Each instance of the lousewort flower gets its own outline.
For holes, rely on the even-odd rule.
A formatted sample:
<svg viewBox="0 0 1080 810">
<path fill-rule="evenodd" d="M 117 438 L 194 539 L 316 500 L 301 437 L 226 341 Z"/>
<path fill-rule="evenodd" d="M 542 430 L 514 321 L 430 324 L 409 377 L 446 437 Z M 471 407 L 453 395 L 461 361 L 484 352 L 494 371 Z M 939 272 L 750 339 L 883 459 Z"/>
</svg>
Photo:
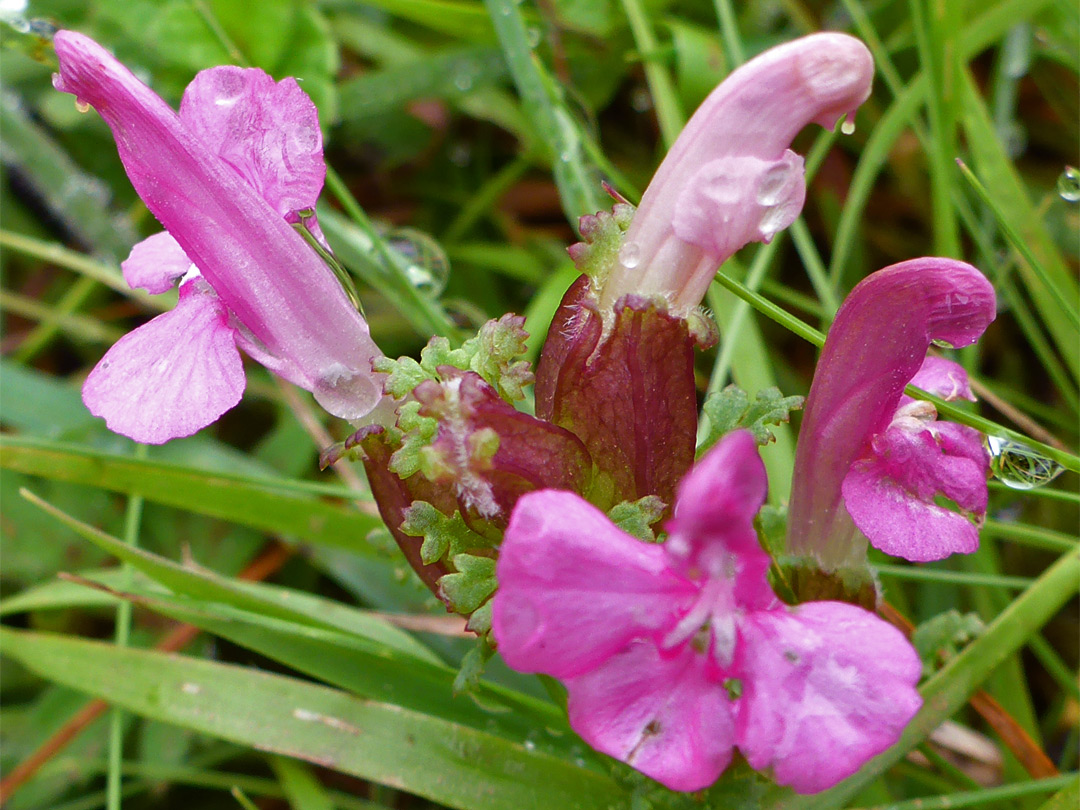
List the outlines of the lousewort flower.
<svg viewBox="0 0 1080 810">
<path fill-rule="evenodd" d="M 581 220 L 582 241 L 569 250 L 583 276 L 566 294 L 551 324 L 536 372 L 536 414 L 580 437 L 599 473 L 595 492 L 609 492 L 608 505 L 654 494 L 670 505 L 677 485 L 693 461 L 698 406 L 694 380 L 694 348 L 711 346 L 716 337 L 712 321 L 695 311 L 720 264 L 749 241 L 768 241 L 799 214 L 806 194 L 802 158 L 788 148 L 795 135 L 811 121 L 832 127 L 841 115 L 852 113 L 870 94 L 874 63 L 863 43 L 847 35 L 829 33 L 809 36 L 767 51 L 731 74 L 701 105 L 677 139 L 649 185 L 637 210 L 624 203 Z"/>
<path fill-rule="evenodd" d="M 620 759 L 676 791 L 708 787 L 728 765 L 736 746 L 755 769 L 771 769 L 775 780 L 803 793 L 823 790 L 855 771 L 862 763 L 894 742 L 921 704 L 914 687 L 922 669 L 917 655 L 899 631 L 860 607 L 838 602 L 812 602 L 791 608 L 779 602 L 766 581 L 769 558 L 760 547 L 752 522 L 766 495 L 765 471 L 750 434 L 741 430 L 724 437 L 681 482 L 666 544 L 645 543 L 621 531 L 600 511 L 572 493 L 548 490 L 522 495 L 514 510 L 496 564 L 499 587 L 493 602 L 493 629 L 501 655 L 514 670 L 551 674 L 567 684 L 570 724 L 592 747 Z"/>
<path fill-rule="evenodd" d="M 332 271 L 288 220 L 308 219 L 297 213 L 313 207 L 326 177 L 316 108 L 292 78 L 277 83 L 261 70 L 220 67 L 201 72 L 186 89 L 179 115 L 98 44 L 80 34 L 63 30 L 54 37 L 60 68 L 53 85 L 97 109 L 113 132 L 121 160 L 136 191 L 167 231 L 138 244 L 121 267 L 129 284 L 162 294 L 180 279 L 180 304 L 124 337 L 109 350 L 84 384 L 83 401 L 114 430 L 139 441 L 154 444 L 193 434 L 239 402 L 245 383 L 238 347 L 278 375 L 310 391 L 328 412 L 352 420 L 371 412 L 383 395 L 370 361 L 380 355 L 365 322 Z M 316 224 L 308 221 L 313 240 L 322 240 Z"/>
<path fill-rule="evenodd" d="M 806 403 L 796 456 L 788 521 L 788 551 L 794 555 L 812 558 L 827 571 L 858 563 L 866 556 L 858 531 L 884 552 L 916 561 L 941 559 L 953 553 L 974 551 L 978 545 L 978 527 L 986 511 L 989 459 L 976 430 L 939 420 L 932 405 L 903 396 L 909 382 L 947 399 L 972 398 L 964 369 L 949 361 L 926 355 L 935 339 L 959 348 L 975 342 L 996 315 L 993 286 L 975 267 L 951 259 L 923 258 L 894 265 L 870 275 L 852 290 L 830 328 Z M 956 512 L 934 502 L 938 494 L 952 501 L 962 511 Z"/>
<path fill-rule="evenodd" d="M 874 69 L 871 55 L 860 41 L 844 34 L 822 32 L 771 49 L 734 71 L 700 106 L 678 137 L 652 179 L 630 223 L 610 275 L 599 285 L 600 307 L 609 307 L 624 295 L 663 296 L 675 307 L 690 308 L 699 304 L 719 265 L 751 240 L 769 242 L 776 233 L 790 225 L 800 213 L 805 198 L 804 159 L 788 148 L 796 134 L 811 121 L 831 129 L 842 115 L 851 115 L 870 94 Z"/>
</svg>

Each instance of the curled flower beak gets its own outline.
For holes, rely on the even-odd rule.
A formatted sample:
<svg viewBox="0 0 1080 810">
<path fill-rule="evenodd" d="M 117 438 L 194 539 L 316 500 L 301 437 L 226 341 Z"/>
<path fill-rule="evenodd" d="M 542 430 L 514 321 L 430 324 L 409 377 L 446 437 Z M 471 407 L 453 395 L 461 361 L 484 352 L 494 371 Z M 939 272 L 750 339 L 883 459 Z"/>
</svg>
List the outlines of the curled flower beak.
<svg viewBox="0 0 1080 810">
<path fill-rule="evenodd" d="M 677 307 L 688 308 L 699 304 L 718 266 L 749 241 L 767 241 L 797 218 L 805 198 L 803 159 L 788 148 L 795 135 L 811 121 L 831 129 L 843 114 L 851 115 L 870 94 L 874 68 L 871 55 L 860 41 L 844 34 L 821 32 L 769 50 L 736 70 L 705 100 L 683 130 L 651 181 L 631 222 L 618 257 L 600 288 L 601 307 L 609 307 L 629 292 L 647 297 L 662 295 Z"/>
<path fill-rule="evenodd" d="M 955 551 L 970 551 L 975 529 L 963 516 L 934 505 L 933 496 L 939 491 L 970 512 L 985 511 L 986 461 L 973 431 L 943 421 L 932 431 L 912 430 L 902 399 L 905 386 L 914 380 L 946 396 L 968 396 L 966 377 L 956 364 L 925 363 L 931 341 L 943 341 L 958 348 L 975 342 L 997 314 L 993 287 L 977 269 L 965 263 L 945 258 L 921 258 L 897 264 L 872 274 L 855 287 L 841 307 L 827 337 L 805 407 L 796 456 L 788 521 L 788 550 L 792 555 L 810 557 L 829 572 L 862 560 L 866 549 L 856 530 L 860 528 L 875 546 L 908 559 L 937 559 Z M 918 544 L 900 539 L 897 533 L 925 540 Z"/>
</svg>

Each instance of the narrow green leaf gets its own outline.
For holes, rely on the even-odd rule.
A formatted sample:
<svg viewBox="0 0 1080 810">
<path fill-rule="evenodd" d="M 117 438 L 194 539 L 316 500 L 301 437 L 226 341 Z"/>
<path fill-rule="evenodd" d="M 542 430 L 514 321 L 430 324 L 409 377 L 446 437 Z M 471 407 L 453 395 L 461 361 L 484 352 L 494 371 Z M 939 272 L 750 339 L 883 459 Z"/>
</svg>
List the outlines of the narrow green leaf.
<svg viewBox="0 0 1080 810">
<path fill-rule="evenodd" d="M 580 217 L 611 207 L 600 192 L 599 176 L 596 167 L 587 160 L 584 143 L 588 138 L 557 94 L 556 85 L 532 50 L 524 16 L 518 3 L 513 0 L 485 0 L 488 10 L 507 63 L 523 102 L 525 110 L 549 153 L 564 212 L 569 222 L 576 228 Z"/>
<path fill-rule="evenodd" d="M 184 657 L 130 649 L 120 650 L 105 644 L 5 629 L 0 631 L 4 652 L 41 676 L 100 697 L 138 714 L 265 751 L 301 759 L 356 776 L 395 787 L 446 805 L 467 810 L 504 810 L 508 807 L 529 807 L 538 810 L 605 810 L 613 804 L 626 805 L 629 799 L 609 777 L 574 765 L 515 742 L 388 704 L 356 698 L 340 691 L 265 672 Z"/>
<path fill-rule="evenodd" d="M 334 804 L 328 793 L 312 772 L 311 767 L 297 760 L 281 756 L 271 756 L 270 763 L 290 805 L 295 810 L 333 810 Z"/>
<path fill-rule="evenodd" d="M 945 720 L 952 716 L 999 665 L 1017 650 L 1076 593 L 1080 580 L 1080 554 L 1073 552 L 1064 555 L 1015 600 L 989 625 L 982 636 L 969 645 L 920 688 L 924 703 L 920 711 L 909 724 L 896 744 L 868 762 L 854 775 L 833 788 L 817 795 L 791 798 L 782 806 L 787 810 L 822 810 L 847 806 L 852 798 L 900 760 Z"/>
<path fill-rule="evenodd" d="M 0 467 L 55 480 L 90 485 L 117 492 L 142 496 L 149 500 L 281 535 L 320 544 L 345 548 L 360 554 L 373 554 L 374 550 L 365 542 L 366 534 L 383 524 L 376 515 L 355 510 L 303 493 L 304 483 L 241 475 L 231 475 L 178 465 L 134 458 L 78 446 L 28 437 L 6 435 L 0 438 Z"/>
<path fill-rule="evenodd" d="M 195 599 L 218 602 L 262 615 L 298 622 L 307 626 L 341 630 L 410 655 L 431 661 L 437 661 L 430 652 L 408 634 L 379 620 L 324 598 L 272 586 L 229 579 L 206 569 L 180 565 L 141 549 L 132 547 L 101 531 L 72 517 L 30 493 L 23 491 L 23 496 L 71 528 L 81 536 L 134 567 L 165 587 Z"/>
</svg>

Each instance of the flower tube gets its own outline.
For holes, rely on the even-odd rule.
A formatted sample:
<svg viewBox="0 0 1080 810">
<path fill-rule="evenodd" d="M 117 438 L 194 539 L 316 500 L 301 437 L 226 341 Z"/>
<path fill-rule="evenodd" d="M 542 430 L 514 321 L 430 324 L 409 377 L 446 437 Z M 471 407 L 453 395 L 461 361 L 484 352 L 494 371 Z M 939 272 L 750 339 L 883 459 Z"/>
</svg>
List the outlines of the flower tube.
<svg viewBox="0 0 1080 810">
<path fill-rule="evenodd" d="M 735 71 L 707 98 L 685 127 L 656 173 L 636 211 L 625 203 L 581 220 L 582 241 L 569 250 L 583 276 L 566 293 L 549 330 L 536 372 L 536 414 L 578 435 L 599 471 L 597 489 L 609 492 L 609 504 L 655 495 L 671 506 L 677 484 L 693 461 L 698 406 L 694 382 L 694 348 L 708 347 L 717 339 L 711 320 L 696 310 L 719 264 L 749 241 L 768 241 L 799 214 L 806 194 L 802 158 L 788 148 L 795 135 L 811 121 L 831 127 L 844 113 L 852 113 L 870 93 L 873 71 L 872 58 L 863 43 L 845 34 L 828 33 L 809 36 L 769 50 Z"/>
<path fill-rule="evenodd" d="M 977 525 L 985 512 L 988 459 L 977 431 L 937 419 L 930 403 L 916 403 L 902 394 L 909 382 L 948 398 L 971 398 L 965 373 L 954 363 L 926 356 L 935 339 L 960 348 L 976 341 L 996 315 L 994 288 L 976 268 L 956 260 L 925 257 L 897 264 L 872 274 L 857 285 L 840 308 L 828 334 L 807 400 L 796 453 L 788 521 L 788 552 L 794 556 L 811 558 L 827 572 L 862 563 L 866 551 L 859 530 L 879 549 L 913 560 L 937 560 L 957 551 L 972 552 L 978 544 Z M 967 516 L 934 503 L 938 493 L 952 500 Z"/>
<path fill-rule="evenodd" d="M 128 282 L 160 294 L 181 278 L 181 305 L 121 339 L 88 377 L 83 397 L 91 411 L 106 418 L 111 428 L 142 442 L 159 443 L 192 433 L 212 422 L 238 402 L 245 383 L 237 346 L 280 376 L 311 391 L 326 410 L 341 418 L 358 419 L 371 411 L 383 395 L 370 361 L 381 354 L 371 339 L 367 325 L 328 266 L 289 221 L 314 204 L 326 175 L 316 109 L 292 78 L 277 84 L 261 70 L 220 67 L 201 72 L 186 90 L 179 115 L 96 42 L 78 33 L 60 30 L 54 38 L 60 69 L 53 82 L 56 88 L 97 109 L 112 130 L 123 165 L 138 194 L 167 231 L 137 245 L 123 267 Z M 322 239 L 316 225 L 309 223 L 313 239 Z"/>
</svg>

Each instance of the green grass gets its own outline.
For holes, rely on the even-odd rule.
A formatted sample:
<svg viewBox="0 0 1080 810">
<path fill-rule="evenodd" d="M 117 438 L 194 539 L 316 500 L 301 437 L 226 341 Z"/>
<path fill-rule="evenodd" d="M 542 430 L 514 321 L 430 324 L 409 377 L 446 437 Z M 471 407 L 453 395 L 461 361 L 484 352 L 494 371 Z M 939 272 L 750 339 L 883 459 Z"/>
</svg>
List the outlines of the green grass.
<svg viewBox="0 0 1080 810">
<path fill-rule="evenodd" d="M 706 299 L 723 341 L 697 360 L 702 394 L 728 383 L 805 395 L 822 337 L 845 294 L 867 273 L 900 260 L 937 253 L 972 261 L 996 284 L 1001 312 L 982 340 L 957 356 L 1001 405 L 939 410 L 978 429 L 1021 441 L 1067 468 L 1053 483 L 1024 492 L 993 483 L 980 554 L 931 566 L 877 565 L 886 598 L 917 624 L 952 608 L 980 615 L 987 629 L 921 685 L 926 705 L 898 743 L 837 788 L 811 798 L 771 793 L 775 808 L 1060 808 L 1076 806 L 1077 734 L 1080 339 L 1076 282 L 1080 207 L 1055 189 L 1065 165 L 1079 165 L 1080 11 L 1058 0 L 767 2 L 515 0 L 265 0 L 256 16 L 241 0 L 31 2 L 27 12 L 97 37 L 174 105 L 196 70 L 228 61 L 299 77 L 320 108 L 331 167 L 319 217 L 337 256 L 353 275 L 376 341 L 390 355 L 416 354 L 433 333 L 462 341 L 486 320 L 512 311 L 528 315 L 533 353 L 573 272 L 564 248 L 576 239 L 577 217 L 611 205 L 601 180 L 635 200 L 709 84 L 769 46 L 817 29 L 848 30 L 874 52 L 878 76 L 852 136 L 807 128 L 793 147 L 807 156 L 808 194 L 802 218 L 769 246 L 750 246 L 727 264 Z M 127 289 L 118 262 L 157 225 L 132 192 L 105 125 L 50 88 L 53 55 L 39 39 L 6 25 L 0 33 L 3 76 L 0 262 L 0 470 L 3 644 L 0 662 L 0 771 L 9 775 L 96 695 L 119 707 L 49 756 L 4 808 L 301 808 L 646 807 L 645 795 L 577 740 L 542 683 L 493 663 L 473 697 L 453 697 L 453 677 L 470 644 L 457 638 L 393 627 L 380 618 L 387 611 L 438 617 L 442 611 L 401 559 L 376 514 L 359 465 L 336 474 L 315 469 L 325 433 L 338 441 L 350 432 L 252 365 L 242 406 L 196 437 L 144 450 L 110 433 L 81 406 L 78 385 L 116 337 L 174 302 Z M 980 688 L 991 695 L 1063 774 L 1034 780 L 967 702 Z M 945 719 L 967 727 L 1000 752 L 1002 766 L 976 766 L 926 741 Z M 431 262 L 451 264 L 445 290 L 418 287 L 393 229 L 414 227 Z M 798 420 L 765 452 L 774 504 L 787 498 Z M 236 577 L 272 541 L 293 550 L 270 584 L 241 583 Z M 150 649 L 180 620 L 201 630 L 179 659 Z M 101 571 L 119 558 L 132 569 Z"/>
</svg>

